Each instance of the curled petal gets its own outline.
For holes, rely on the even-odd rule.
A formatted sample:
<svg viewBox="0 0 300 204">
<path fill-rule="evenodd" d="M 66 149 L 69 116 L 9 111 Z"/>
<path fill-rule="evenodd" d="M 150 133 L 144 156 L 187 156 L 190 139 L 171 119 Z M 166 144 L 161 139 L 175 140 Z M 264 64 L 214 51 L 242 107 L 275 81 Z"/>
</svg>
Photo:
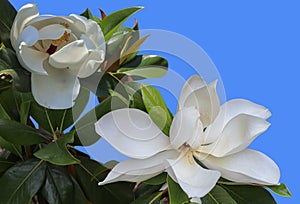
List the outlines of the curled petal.
<svg viewBox="0 0 300 204">
<path fill-rule="evenodd" d="M 57 39 L 61 38 L 64 34 L 65 32 L 70 33 L 71 31 L 71 30 L 66 28 L 62 25 L 58 24 L 54 24 L 46 26 L 39 30 L 39 40 L 56 39 Z"/>
<path fill-rule="evenodd" d="M 220 106 L 220 104 L 218 96 L 216 90 L 217 81 L 216 81 L 206 86 L 205 86 L 199 89 L 195 90 L 189 95 L 185 101 L 184 106 L 185 107 L 196 107 L 200 113 L 201 122 L 202 122 L 204 127 L 206 127 L 213 122 L 219 112 Z"/>
<path fill-rule="evenodd" d="M 256 137 L 262 133 L 267 130 L 271 123 L 266 122 L 264 119 L 249 115 L 242 114 L 235 117 L 231 120 L 228 123 L 224 128 L 218 139 L 212 144 L 203 146 L 200 151 L 204 153 L 210 154 L 217 157 L 223 157 L 232 154 L 236 153 L 243 150 L 249 146 Z"/>
<path fill-rule="evenodd" d="M 96 48 L 96 50 L 102 50 L 105 54 L 106 46 L 105 39 L 100 27 L 95 21 L 85 18 L 85 17 L 74 14 L 73 14 L 68 17 L 74 21 L 70 28 L 75 32 L 77 36 L 81 36 L 82 33 L 85 33 L 85 36 L 89 39 L 91 43 L 93 43 Z M 77 34 L 76 32 L 77 29 Z"/>
<path fill-rule="evenodd" d="M 124 161 L 116 165 L 111 171 L 105 179 L 105 180 L 99 183 L 99 185 L 104 185 L 108 183 L 116 182 L 120 181 L 139 182 L 141 182 L 156 176 L 165 171 L 165 160 L 170 159 L 178 157 L 178 155 L 177 151 L 172 150 L 168 151 L 167 151 L 159 153 L 147 159 L 141 159 L 143 160 L 136 159 L 132 159 Z"/>
<path fill-rule="evenodd" d="M 32 92 L 35 99 L 39 104 L 50 109 L 64 109 L 71 108 L 74 104 L 74 102 L 78 95 L 79 94 L 80 86 L 79 82 L 76 76 L 72 75 L 67 72 L 63 71 L 58 71 L 54 70 L 46 76 L 39 75 L 33 73 L 31 81 L 32 83 Z"/>
<path fill-rule="evenodd" d="M 124 108 L 124 109 L 115 110 L 103 116 L 95 125 L 97 133 L 104 138 L 116 149 L 123 154 L 127 156 L 132 158 L 141 159 L 148 158 L 160 152 L 171 148 L 170 145 L 169 139 L 154 123 L 151 119 L 149 115 L 142 111 L 137 109 Z"/>
<path fill-rule="evenodd" d="M 193 75 L 187 80 L 182 89 L 179 100 L 178 101 L 178 110 L 182 109 L 187 98 L 190 94 L 196 90 L 197 90 L 207 85 L 205 81 L 198 75 Z"/>
<path fill-rule="evenodd" d="M 275 162 L 264 154 L 260 152 L 248 149 L 243 151 L 226 157 L 220 158 L 209 156 L 201 162 L 209 168 L 217 170 L 221 172 L 223 177 L 229 180 L 242 183 L 254 183 L 264 185 L 274 185 L 278 184 L 280 177 L 280 171 L 278 167 Z"/>
<path fill-rule="evenodd" d="M 70 69 L 70 71 L 76 75 L 80 78 L 86 78 L 90 76 L 97 71 L 101 64 L 104 60 L 104 53 L 101 51 L 90 51 L 88 55 L 84 61 L 83 62 L 83 63 L 76 65 L 72 65 Z"/>
<path fill-rule="evenodd" d="M 39 37 L 39 33 L 37 29 L 35 27 L 31 26 L 27 26 L 20 34 L 18 40 L 19 44 L 25 45 L 28 46 L 32 46 L 38 41 Z"/>
<path fill-rule="evenodd" d="M 79 40 L 72 42 L 62 48 L 54 53 L 55 54 L 50 55 L 49 62 L 53 67 L 58 68 L 66 68 L 72 66 L 70 65 L 81 63 L 85 58 L 88 54 L 88 51 L 86 46 L 83 40 Z"/>
<path fill-rule="evenodd" d="M 167 170 L 168 174 L 170 175 L 170 171 L 174 173 L 171 174 L 175 175 L 177 182 L 189 197 L 193 198 L 194 197 L 202 197 L 209 193 L 216 184 L 221 174 L 218 171 L 205 169 L 196 163 L 192 156 L 190 157 L 186 155 L 181 157 L 176 160 L 170 160 L 172 159 L 167 160 L 170 166 Z"/>
<path fill-rule="evenodd" d="M 187 144 L 188 144 L 193 148 L 198 148 L 201 144 L 203 140 L 203 126 L 200 120 L 200 115 L 198 111 L 193 107 L 189 107 L 191 108 L 184 108 L 178 111 L 175 116 L 171 125 L 170 132 L 170 142 L 174 149 L 179 149 L 182 145 Z"/>
<path fill-rule="evenodd" d="M 17 54 L 20 64 L 29 71 L 33 73 L 44 75 L 47 75 L 47 72 L 45 71 L 43 63 L 47 59 L 49 55 L 46 53 L 38 51 L 21 44 L 20 47 L 20 49 Z"/>
<path fill-rule="evenodd" d="M 39 13 L 36 5 L 34 4 L 26 4 L 19 10 L 16 16 L 13 24 L 11 30 L 10 37 L 11 43 L 14 49 L 17 50 L 17 42 L 20 34 L 23 30 L 27 23 L 32 19 L 39 15 Z"/>
<path fill-rule="evenodd" d="M 216 141 L 226 125 L 227 125 L 230 120 L 237 116 L 241 114 L 245 114 L 260 118 L 265 119 L 269 118 L 271 115 L 270 111 L 266 108 L 264 107 L 247 100 L 241 99 L 234 99 L 232 100 L 227 102 L 221 106 L 220 112 L 213 124 L 210 125 L 206 130 L 205 143 L 210 143 Z"/>
</svg>

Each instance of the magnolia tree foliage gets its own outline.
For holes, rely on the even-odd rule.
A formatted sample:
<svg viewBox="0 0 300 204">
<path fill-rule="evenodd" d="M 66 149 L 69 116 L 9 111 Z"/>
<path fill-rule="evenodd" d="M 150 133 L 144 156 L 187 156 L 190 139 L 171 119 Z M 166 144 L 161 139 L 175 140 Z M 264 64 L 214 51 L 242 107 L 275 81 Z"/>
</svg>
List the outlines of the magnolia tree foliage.
<svg viewBox="0 0 300 204">
<path fill-rule="evenodd" d="M 267 120 L 271 113 L 264 107 L 242 99 L 235 99 L 220 106 L 216 90 L 216 83 L 207 84 L 200 76 L 192 76 L 184 86 L 179 100 L 177 113 L 173 116 L 156 88 L 139 82 L 139 79 L 163 77 L 168 68 L 168 61 L 161 56 L 139 54 L 139 48 L 148 36 L 141 37 L 137 20 L 132 27 L 122 26 L 125 21 L 142 7 L 126 8 L 107 15 L 101 10 L 100 17 L 93 16 L 88 9 L 79 15 L 61 16 L 41 15 L 35 4 L 27 4 L 17 12 L 7 0 L 0 0 L 0 170 L 0 203 L 7 204 L 39 203 L 44 204 L 130 203 L 134 204 L 157 203 L 166 203 L 177 204 L 188 203 L 269 204 L 276 203 L 271 191 L 281 196 L 291 197 L 286 185 L 279 183 L 280 175 L 279 168 L 269 157 L 257 151 L 247 149 L 248 145 L 259 135 L 268 129 L 269 124 Z M 92 145 L 102 137 L 113 146 L 131 159 L 118 163 L 114 161 L 102 164 L 74 147 Z M 83 114 L 91 93 L 98 97 L 99 104 L 87 113 Z"/>
</svg>

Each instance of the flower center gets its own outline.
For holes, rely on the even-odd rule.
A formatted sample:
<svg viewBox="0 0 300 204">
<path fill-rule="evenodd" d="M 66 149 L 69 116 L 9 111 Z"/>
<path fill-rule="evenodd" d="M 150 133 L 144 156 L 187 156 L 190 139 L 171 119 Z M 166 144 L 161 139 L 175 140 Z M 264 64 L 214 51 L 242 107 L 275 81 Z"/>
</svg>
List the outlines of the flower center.
<svg viewBox="0 0 300 204">
<path fill-rule="evenodd" d="M 65 31 L 62 37 L 56 40 L 52 40 L 51 43 L 51 44 L 47 51 L 46 52 L 50 55 L 54 54 L 56 51 L 58 46 L 64 42 L 69 41 L 70 35 L 69 33 Z"/>
</svg>

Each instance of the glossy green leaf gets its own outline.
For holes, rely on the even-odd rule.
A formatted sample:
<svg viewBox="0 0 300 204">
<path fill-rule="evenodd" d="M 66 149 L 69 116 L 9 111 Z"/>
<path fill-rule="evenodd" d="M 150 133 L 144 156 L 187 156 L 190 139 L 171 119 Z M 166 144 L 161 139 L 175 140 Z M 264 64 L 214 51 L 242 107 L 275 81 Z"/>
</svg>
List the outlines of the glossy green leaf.
<svg viewBox="0 0 300 204">
<path fill-rule="evenodd" d="M 40 191 L 44 199 L 50 204 L 77 204 L 88 203 L 80 187 L 76 181 L 69 173 L 66 167 L 60 167 L 55 165 L 47 164 L 45 179 L 45 182 Z"/>
<path fill-rule="evenodd" d="M 10 117 L 1 104 L 0 102 L 0 119 L 6 119 L 10 120 L 11 118 Z"/>
<path fill-rule="evenodd" d="M 161 193 L 159 192 L 157 193 L 147 194 L 138 198 L 131 203 L 132 204 L 144 204 L 149 203 L 153 204 L 157 203 L 154 201 L 159 201 L 159 200 L 161 197 Z"/>
<path fill-rule="evenodd" d="M 151 86 L 144 86 L 141 90 L 144 103 L 148 113 L 157 126 L 167 135 L 169 135 L 169 131 L 172 121 L 173 117 L 166 105 L 162 97 L 157 89 Z"/>
<path fill-rule="evenodd" d="M 100 18 L 93 16 L 90 10 L 88 8 L 81 14 L 79 15 L 86 17 L 88 19 L 90 19 L 98 23 L 99 25 L 101 22 Z"/>
<path fill-rule="evenodd" d="M 63 131 L 72 125 L 79 117 L 85 108 L 88 102 L 90 93 L 87 89 L 81 88 L 80 91 L 79 95 L 75 101 L 75 105 L 71 108 L 63 110 L 57 110 L 47 109 L 41 106 L 34 101 L 33 97 L 31 97 L 32 102 L 31 105 L 30 110 L 30 114 L 39 124 L 43 129 L 49 131 L 47 132 L 52 132 L 52 127 L 55 132 L 57 130 L 61 132 Z"/>
<path fill-rule="evenodd" d="M 19 121 L 20 119 L 19 112 L 19 108 L 17 104 L 15 99 L 13 87 L 9 89 L 2 92 L 0 92 L 0 103 L 2 108 L 11 119 L 14 120 Z"/>
<path fill-rule="evenodd" d="M 104 179 L 108 172 L 104 170 L 107 169 L 97 162 L 92 160 L 88 158 L 80 157 L 81 162 L 79 165 L 75 165 L 75 170 L 77 179 L 87 198 L 93 203 L 107 203 L 122 204 L 129 203 L 133 201 L 133 194 L 132 190 L 133 186 L 130 183 L 122 182 L 115 183 L 102 186 L 98 186 L 98 182 Z M 95 173 L 100 172 L 104 172 L 95 177 Z"/>
<path fill-rule="evenodd" d="M 34 129 L 30 127 L 17 122 L 11 120 L 1 119 L 0 120 L 0 136 L 6 140 L 14 144 L 25 145 L 38 144 L 47 141 L 48 139 L 47 137 L 39 133 Z"/>
<path fill-rule="evenodd" d="M 24 101 L 26 102 L 22 102 L 20 108 L 20 122 L 25 125 L 27 124 L 27 121 L 29 117 L 29 113 L 31 104 L 31 101 Z"/>
<path fill-rule="evenodd" d="M 185 192 L 181 189 L 181 187 L 168 176 L 167 178 L 168 190 L 169 194 L 170 204 L 181 204 L 189 201 L 189 199 Z"/>
<path fill-rule="evenodd" d="M 13 144 L 7 141 L 0 136 L 0 147 L 4 148 L 17 156 L 22 157 L 22 150 L 21 145 Z M 1 136 L 1 132 L 0 134 Z"/>
<path fill-rule="evenodd" d="M 165 59 L 159 56 L 153 55 L 139 55 L 135 57 L 135 59 L 128 63 L 121 66 L 121 67 L 118 71 L 118 73 L 122 73 L 132 77 L 134 79 L 154 78 L 158 78 L 162 77 L 167 73 L 168 67 L 168 61 Z"/>
<path fill-rule="evenodd" d="M 126 90 L 128 93 L 130 97 L 130 107 L 132 108 L 136 108 L 141 110 L 146 111 L 146 108 L 144 104 L 142 96 L 141 89 L 144 85 L 144 84 L 136 82 L 127 82 L 125 85 Z"/>
<path fill-rule="evenodd" d="M 32 198 L 38 191 L 44 182 L 46 165 L 45 162 L 35 159 L 31 159 L 24 162 L 21 162 L 8 169 L 0 179 L 0 186 L 2 186 L 0 193 L 0 203 L 11 204 L 21 204 L 28 203 Z"/>
<path fill-rule="evenodd" d="M 132 55 L 132 54 L 136 54 L 138 51 L 140 47 L 144 42 L 150 35 L 147 35 L 143 37 L 139 39 L 138 39 L 130 45 L 129 42 L 131 41 L 128 41 L 128 44 L 127 42 L 124 48 L 127 48 L 122 50 L 121 55 L 120 64 L 122 64 L 128 60 L 130 61 L 130 59 Z M 129 40 L 131 40 L 130 38 Z"/>
<path fill-rule="evenodd" d="M 237 204 L 234 199 L 230 196 L 228 192 L 220 186 L 216 185 L 206 196 L 202 198 L 202 202 L 205 204 Z"/>
<path fill-rule="evenodd" d="M 67 144 L 75 142 L 74 141 L 74 133 L 70 133 L 60 137 L 59 139 L 49 144 L 34 154 L 34 156 L 42 160 L 44 160 L 56 165 L 66 165 L 75 164 L 79 162 L 68 150 L 67 148 Z"/>
<path fill-rule="evenodd" d="M 85 78 L 81 80 L 81 85 L 93 92 L 95 93 L 95 95 L 102 99 L 104 99 L 110 96 L 110 94 L 111 90 L 119 93 L 124 96 L 128 95 L 127 94 L 122 82 L 116 77 L 108 73 L 101 72 L 97 72 L 90 77 L 89 78 Z"/>
<path fill-rule="evenodd" d="M 224 189 L 225 189 L 236 202 L 238 204 L 276 204 L 276 202 L 272 196 L 267 190 L 262 187 L 250 186 L 235 186 L 223 185 L 219 185 Z"/>
<path fill-rule="evenodd" d="M 3 48 L 5 49 L 0 49 L 0 75 L 4 74 L 11 77 L 13 80 L 13 84 L 16 88 L 18 91 L 25 92 L 29 92 L 31 89 L 30 73 L 22 67 L 19 63 L 16 55 L 14 51 L 8 48 Z"/>
<path fill-rule="evenodd" d="M 157 176 L 152 178 L 145 181 L 143 182 L 149 185 L 161 185 L 165 183 L 166 183 L 167 175 L 167 173 L 163 173 Z"/>
<path fill-rule="evenodd" d="M 286 197 L 292 197 L 292 195 L 288 188 L 285 184 L 281 183 L 280 185 L 268 186 L 267 187 L 271 190 L 278 195 Z"/>
<path fill-rule="evenodd" d="M 0 160 L 0 178 L 2 174 L 8 169 L 16 163 L 13 162 Z"/>
<path fill-rule="evenodd" d="M 128 18 L 136 12 L 144 8 L 142 7 L 131 7 L 133 8 L 128 8 L 117 11 L 107 16 L 106 17 L 100 24 L 101 27 L 105 37 L 105 40 L 108 41 L 112 36 L 120 27 Z"/>
<path fill-rule="evenodd" d="M 0 42 L 3 42 L 6 47 L 11 47 L 10 38 L 10 31 L 15 17 L 17 12 L 16 11 L 12 5 L 10 4 L 8 0 L 0 0 L 0 38 Z"/>
<path fill-rule="evenodd" d="M 80 145 L 87 146 L 93 144 L 100 139 L 100 136 L 96 133 L 94 125 L 102 116 L 111 111 L 114 110 L 127 107 L 127 105 L 121 100 L 118 97 L 114 96 L 110 97 L 103 101 L 93 109 L 91 110 L 78 121 L 77 122 L 74 127 L 76 131 L 75 136 L 75 143 L 76 145 Z"/>
</svg>

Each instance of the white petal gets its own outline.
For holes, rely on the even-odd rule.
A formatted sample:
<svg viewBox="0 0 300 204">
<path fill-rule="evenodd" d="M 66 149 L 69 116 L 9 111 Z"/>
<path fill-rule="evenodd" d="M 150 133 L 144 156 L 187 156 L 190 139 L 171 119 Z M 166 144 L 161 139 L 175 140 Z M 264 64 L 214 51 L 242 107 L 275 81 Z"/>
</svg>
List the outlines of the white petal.
<svg viewBox="0 0 300 204">
<path fill-rule="evenodd" d="M 19 61 L 24 68 L 33 73 L 44 75 L 47 75 L 47 73 L 44 68 L 44 62 L 49 56 L 47 53 L 41 52 L 34 49 L 30 48 L 26 46 L 20 45 L 20 50 L 18 50 L 17 54 Z"/>
<path fill-rule="evenodd" d="M 217 158 L 212 156 L 207 157 L 206 159 L 202 161 L 208 168 L 217 170 L 221 172 L 223 177 L 229 180 L 242 183 L 253 183 L 265 185 L 274 185 L 278 184 L 280 177 L 280 171 L 278 167 L 274 161 L 262 153 L 257 151 L 247 149 L 241 152 L 225 157 L 221 158 Z"/>
<path fill-rule="evenodd" d="M 54 39 L 52 40 L 59 39 L 63 36 L 65 32 L 69 33 L 72 31 L 66 28 L 62 25 L 58 24 L 54 24 L 46 26 L 39 30 L 39 40 Z"/>
<path fill-rule="evenodd" d="M 139 182 L 141 182 L 156 176 L 163 172 L 164 172 L 165 168 L 166 168 L 165 163 L 166 160 L 178 157 L 178 155 L 177 151 L 171 150 L 172 151 L 167 151 L 157 154 L 154 156 L 147 159 L 141 159 L 143 160 L 135 159 L 127 160 L 120 163 L 115 166 L 108 175 L 105 179 L 105 180 L 99 183 L 99 185 L 104 185 L 108 183 L 116 182 L 120 181 Z"/>
<path fill-rule="evenodd" d="M 193 75 L 187 80 L 183 87 L 181 91 L 180 97 L 178 101 L 178 110 L 182 109 L 187 98 L 192 92 L 201 88 L 207 85 L 205 81 L 198 75 Z"/>
<path fill-rule="evenodd" d="M 35 27 L 31 26 L 27 26 L 20 34 L 18 40 L 19 44 L 25 45 L 28 46 L 32 46 L 38 41 L 39 37 L 39 33 L 37 29 Z"/>
<path fill-rule="evenodd" d="M 65 68 L 69 67 L 74 64 L 81 63 L 81 61 L 85 59 L 85 58 L 88 54 L 88 51 L 86 46 L 83 40 L 78 40 L 73 42 L 72 42 L 60 49 L 50 56 L 49 61 L 49 62 L 53 67 L 58 68 Z"/>
<path fill-rule="evenodd" d="M 56 24 L 65 24 L 69 26 L 69 25 L 73 23 L 73 21 L 67 17 L 66 16 L 62 16 L 46 15 L 39 15 L 28 22 L 28 24 L 33 26 L 37 28 L 39 30 L 49 25 Z"/>
<path fill-rule="evenodd" d="M 168 160 L 170 167 L 166 170 L 169 172 L 170 170 L 173 171 L 177 179 L 177 181 L 180 186 L 189 197 L 202 197 L 209 193 L 216 184 L 221 174 L 217 171 L 213 170 L 208 170 L 203 168 L 194 161 L 193 156 L 189 158 L 187 155 L 175 160 Z"/>
<path fill-rule="evenodd" d="M 200 113 L 200 117 L 204 127 L 206 127 L 214 121 L 214 120 L 218 114 L 219 113 L 220 105 L 219 99 L 216 91 L 216 87 L 217 81 L 216 81 L 206 86 L 205 86 L 192 92 L 187 98 L 184 104 L 184 107 L 196 107 Z"/>
<path fill-rule="evenodd" d="M 160 152 L 171 148 L 170 145 L 169 139 L 154 123 L 151 119 L 149 115 L 142 111 L 137 109 L 124 108 L 124 109 L 115 110 L 105 115 L 95 124 L 97 133 L 104 138 L 116 149 L 123 154 L 129 157 L 138 159 L 142 159 L 150 157 Z"/>
<path fill-rule="evenodd" d="M 209 145 L 203 146 L 200 151 L 204 153 L 210 154 L 217 157 L 221 157 L 236 153 L 248 147 L 256 137 L 262 133 L 267 130 L 271 123 L 266 122 L 264 119 L 249 115 L 241 114 L 229 121 L 222 132 L 219 136 L 218 140 L 213 143 Z"/>
<path fill-rule="evenodd" d="M 72 65 L 70 69 L 70 71 L 76 75 L 80 78 L 85 78 L 90 76 L 97 71 L 101 64 L 104 60 L 104 55 L 103 51 L 90 51 L 84 62 L 80 64 Z"/>
<path fill-rule="evenodd" d="M 264 119 L 268 119 L 271 115 L 270 111 L 266 108 L 264 107 L 244 99 L 234 99 L 232 100 L 227 102 L 221 106 L 220 112 L 219 114 L 212 125 L 208 127 L 207 128 L 205 133 L 206 135 L 205 143 L 210 143 L 215 141 L 219 138 L 218 137 L 223 130 L 224 128 L 230 120 L 238 115 L 243 114 L 251 115 L 257 117 Z"/>
<path fill-rule="evenodd" d="M 96 50 L 102 50 L 105 54 L 106 46 L 104 36 L 99 25 L 94 21 L 86 18 L 85 17 L 74 14 L 73 14 L 68 17 L 74 21 L 74 22 L 71 26 L 72 31 L 76 33 L 76 29 L 77 31 L 77 36 L 80 36 L 83 32 L 89 40 L 93 43 L 96 48 Z"/>
<path fill-rule="evenodd" d="M 85 41 L 83 42 L 85 42 L 88 49 L 89 50 L 95 50 L 96 48 L 95 44 L 93 44 L 95 43 L 90 40 L 92 39 L 89 39 L 87 35 L 83 34 L 82 34 L 80 38 L 81 39 Z"/>
<path fill-rule="evenodd" d="M 194 148 L 198 148 L 201 144 L 203 140 L 203 126 L 200 120 L 200 115 L 198 111 L 193 107 L 189 107 L 191 108 L 184 108 L 178 111 L 175 116 L 171 125 L 170 130 L 170 142 L 174 149 L 178 149 L 183 145 L 186 143 L 193 147 Z"/>
<path fill-rule="evenodd" d="M 39 15 L 39 13 L 36 5 L 34 4 L 26 4 L 19 10 L 16 16 L 13 24 L 11 30 L 10 37 L 11 43 L 14 49 L 16 50 L 18 45 L 17 46 L 17 41 L 21 32 L 22 32 L 25 26 L 30 20 Z"/>
<path fill-rule="evenodd" d="M 74 76 L 65 71 L 60 71 L 52 70 L 48 76 L 36 75 L 38 74 L 32 74 L 32 80 L 31 78 L 32 86 L 32 92 L 35 99 L 39 104 L 50 109 L 64 109 L 71 108 L 74 104 L 74 102 L 78 95 L 79 94 L 80 86 L 79 82 L 76 76 Z"/>
<path fill-rule="evenodd" d="M 195 197 L 191 199 L 191 202 L 195 203 L 202 204 L 201 198 L 197 197 Z"/>
</svg>

